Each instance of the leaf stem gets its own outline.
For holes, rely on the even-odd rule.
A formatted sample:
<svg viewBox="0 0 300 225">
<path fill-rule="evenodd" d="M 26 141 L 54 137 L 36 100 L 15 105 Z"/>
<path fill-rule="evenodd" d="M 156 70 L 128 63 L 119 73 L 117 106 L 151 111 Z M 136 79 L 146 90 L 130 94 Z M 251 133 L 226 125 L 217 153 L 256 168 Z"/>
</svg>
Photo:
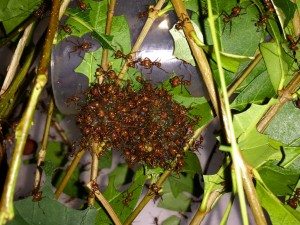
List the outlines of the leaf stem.
<svg viewBox="0 0 300 225">
<path fill-rule="evenodd" d="M 284 104 L 290 100 L 292 100 L 292 96 L 294 92 L 295 93 L 300 86 L 300 71 L 297 71 L 293 78 L 286 87 L 281 90 L 278 97 L 280 103 L 278 104 L 272 105 L 262 118 L 257 125 L 257 130 L 262 133 L 263 133 L 270 123 L 271 121 L 279 110 L 284 106 Z"/>
<path fill-rule="evenodd" d="M 43 136 L 41 150 L 40 148 L 38 159 L 36 171 L 35 175 L 34 190 L 37 193 L 40 187 L 40 183 L 42 175 L 42 167 L 45 160 L 47 149 L 48 140 L 50 128 L 51 126 L 51 121 L 53 116 L 54 104 L 53 99 L 51 96 L 50 99 L 47 113 L 47 117 L 45 125 L 44 132 Z"/>
<path fill-rule="evenodd" d="M 98 200 L 99 200 L 104 207 L 106 209 L 114 223 L 114 224 L 118 225 L 122 225 L 118 217 L 111 206 L 107 201 L 104 196 L 100 193 L 98 186 L 96 189 L 94 186 L 94 181 L 90 181 L 86 186 L 92 191 L 93 191 Z"/>
<path fill-rule="evenodd" d="M 136 51 L 137 53 L 139 49 L 149 31 L 154 22 L 158 17 L 158 13 L 160 10 L 165 1 L 166 0 L 159 0 L 153 9 L 155 10 L 149 12 L 148 15 L 148 17 L 144 26 L 138 38 L 131 51 L 131 54 L 133 57 L 134 58 Z M 126 64 L 125 62 L 118 76 L 121 80 L 122 79 L 126 76 L 125 75 L 128 70 L 127 62 Z"/>
<path fill-rule="evenodd" d="M 116 0 L 111 0 L 109 6 L 107 17 L 105 32 L 106 35 L 110 35 L 112 26 L 112 21 L 113 19 L 116 2 Z M 101 66 L 106 72 L 108 69 L 108 52 L 109 50 L 104 48 L 102 54 L 101 62 Z M 103 77 L 104 76 L 98 76 L 98 83 L 102 83 Z"/>
<path fill-rule="evenodd" d="M 228 89 L 228 96 L 232 96 L 232 95 L 236 89 L 237 89 L 250 73 L 254 68 L 260 61 L 262 58 L 262 54 L 260 53 L 258 53 L 255 57 L 250 63 L 242 72 L 240 76 L 237 76 L 235 80 L 233 81 Z"/>
<path fill-rule="evenodd" d="M 211 101 L 215 112 L 219 119 L 223 118 L 224 127 L 228 127 L 227 122 L 226 115 L 222 112 L 224 112 L 224 103 L 218 100 L 221 99 L 215 85 L 213 78 L 212 72 L 203 49 L 198 46 L 193 38 L 195 35 L 195 31 L 193 26 L 191 22 L 189 17 L 186 9 L 182 1 L 171 0 L 172 3 L 178 18 L 182 18 L 183 15 L 186 21 L 184 24 L 183 29 L 184 33 L 198 66 L 208 91 L 209 95 Z M 229 135 L 226 131 L 224 135 Z M 229 139 L 229 137 L 226 138 Z"/>
<path fill-rule="evenodd" d="M 231 138 L 227 141 L 231 144 L 231 155 L 233 163 L 235 178 L 236 179 L 232 181 L 237 185 L 237 193 L 239 197 L 243 224 L 249 224 L 248 219 L 246 204 L 243 188 L 243 184 L 254 216 L 257 224 L 267 224 L 261 207 L 259 203 L 251 177 L 247 167 L 246 166 L 247 164 L 244 160 L 239 149 L 236 141 L 230 108 L 228 95 L 226 85 L 224 74 L 222 67 L 221 59 L 220 55 L 219 44 L 216 36 L 214 18 L 212 10 L 212 6 L 211 1 L 208 1 L 208 21 L 210 25 L 216 56 L 218 66 L 218 70 L 220 75 L 221 86 L 223 95 L 223 99 L 225 107 L 225 111 L 226 119 L 228 123 L 228 127 L 225 127 L 225 129 L 229 129 L 225 132 L 230 134 L 226 136 Z"/>
<path fill-rule="evenodd" d="M 98 175 L 98 170 L 99 160 L 96 152 L 93 151 L 92 156 L 91 172 L 90 177 L 90 181 L 92 181 L 96 182 Z M 93 191 L 90 191 L 88 197 L 88 206 L 94 205 L 94 203 L 95 195 Z"/>
<path fill-rule="evenodd" d="M 12 156 L 11 163 L 6 179 L 4 189 L 2 195 L 0 209 L 1 207 L 0 218 L 0 224 L 3 224 L 10 220 L 14 217 L 13 202 L 13 198 L 19 170 L 21 163 L 23 151 L 25 146 L 28 135 L 29 130 L 32 124 L 33 116 L 40 95 L 42 91 L 48 80 L 47 73 L 48 75 L 48 69 L 50 62 L 51 49 L 52 45 L 58 25 L 58 13 L 60 4 L 60 0 L 53 0 L 52 8 L 51 13 L 48 30 L 42 54 L 42 56 L 37 72 L 38 75 L 35 81 L 33 89 L 27 106 L 23 114 L 19 124 L 16 129 L 16 143 L 14 151 Z"/>
<path fill-rule="evenodd" d="M 61 194 L 63 191 L 66 185 L 70 178 L 77 166 L 79 162 L 83 156 L 85 152 L 84 150 L 80 150 L 75 156 L 64 177 L 56 190 L 54 196 L 58 199 Z"/>
<path fill-rule="evenodd" d="M 10 64 L 3 84 L 1 89 L 0 94 L 1 95 L 6 91 L 14 78 L 19 64 L 20 64 L 20 60 L 26 45 L 26 44 L 31 36 L 33 30 L 35 26 L 35 24 L 36 23 L 32 22 L 26 28 L 21 39 L 19 41 L 16 49 L 13 56 Z"/>
</svg>

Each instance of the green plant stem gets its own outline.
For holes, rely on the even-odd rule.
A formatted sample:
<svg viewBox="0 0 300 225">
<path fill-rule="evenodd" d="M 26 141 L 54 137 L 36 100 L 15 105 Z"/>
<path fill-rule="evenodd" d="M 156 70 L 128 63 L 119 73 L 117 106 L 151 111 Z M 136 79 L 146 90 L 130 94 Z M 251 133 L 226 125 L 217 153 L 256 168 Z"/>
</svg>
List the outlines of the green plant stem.
<svg viewBox="0 0 300 225">
<path fill-rule="evenodd" d="M 155 6 L 153 11 L 152 11 L 148 13 L 148 17 L 144 26 L 140 34 L 131 51 L 131 54 L 134 59 L 134 57 L 136 52 L 138 52 L 140 47 L 149 31 L 154 22 L 158 17 L 158 13 L 160 10 L 165 1 L 166 0 L 159 0 Z M 124 64 L 118 76 L 122 80 L 125 76 L 128 69 L 127 63 L 124 63 Z"/>
<path fill-rule="evenodd" d="M 35 175 L 34 189 L 36 192 L 37 193 L 39 189 L 42 175 L 42 170 L 41 166 L 42 166 L 45 160 L 47 150 L 48 140 L 51 125 L 51 121 L 53 116 L 54 104 L 53 99 L 51 96 L 49 103 L 47 114 L 47 117 L 45 125 L 44 131 L 41 148 L 39 152 L 37 167 Z"/>
<path fill-rule="evenodd" d="M 98 188 L 96 190 L 93 186 L 92 188 L 92 182 L 94 182 L 95 181 L 90 181 L 86 186 L 92 191 L 93 191 L 97 198 L 101 203 L 104 207 L 110 216 L 114 223 L 114 224 L 118 225 L 122 225 L 122 224 L 113 209 L 101 193 Z"/>
<path fill-rule="evenodd" d="M 236 89 L 237 89 L 250 73 L 254 68 L 260 61 L 262 58 L 262 54 L 260 53 L 258 53 L 248 66 L 247 66 L 245 70 L 242 71 L 241 76 L 238 76 L 232 83 L 228 89 L 227 94 L 228 92 L 228 96 L 232 96 L 232 95 Z"/>
<path fill-rule="evenodd" d="M 66 10 L 68 6 L 71 1 L 72 0 L 62 0 L 59 12 L 59 20 L 62 18 L 65 13 Z"/>
<path fill-rule="evenodd" d="M 50 62 L 51 49 L 55 34 L 58 27 L 58 23 L 59 0 L 54 0 L 52 6 L 51 15 L 47 34 L 41 60 L 37 72 L 38 75 L 35 81 L 33 89 L 27 106 L 23 114 L 19 124 L 16 129 L 16 143 L 15 148 L 13 153 L 9 170 L 6 179 L 4 189 L 1 200 L 0 224 L 3 224 L 12 219 L 14 215 L 13 204 L 13 198 L 19 170 L 21 163 L 23 152 L 26 142 L 28 135 L 29 130 L 32 124 L 33 116 L 40 95 L 43 89 L 46 84 L 48 79 L 47 75 Z"/>
<path fill-rule="evenodd" d="M 257 125 L 257 130 L 262 133 L 263 133 L 279 110 L 283 107 L 285 103 L 293 99 L 292 95 L 299 89 L 300 85 L 300 71 L 297 71 L 293 78 L 286 87 L 281 90 L 278 97 L 280 103 L 273 105 L 270 108 L 265 114 L 262 118 Z"/>
<path fill-rule="evenodd" d="M 98 176 L 98 172 L 99 160 L 97 156 L 97 154 L 98 153 L 94 152 L 92 154 L 92 161 L 91 168 L 90 181 L 92 181 L 96 182 Z M 94 203 L 95 195 L 93 191 L 90 191 L 88 197 L 88 204 L 89 206 L 94 205 Z"/>
<path fill-rule="evenodd" d="M 222 90 L 225 107 L 225 113 L 228 121 L 228 125 L 226 133 L 229 133 L 230 140 L 229 142 L 231 145 L 231 155 L 233 163 L 235 178 L 233 181 L 234 186 L 236 184 L 237 189 L 237 193 L 239 197 L 243 224 L 248 224 L 248 218 L 245 197 L 244 193 L 243 188 L 244 187 L 250 205 L 255 219 L 257 224 L 267 224 L 266 220 L 263 213 L 262 208 L 258 200 L 252 180 L 248 169 L 237 144 L 235 135 L 234 130 L 227 91 L 225 79 L 222 67 L 219 46 L 219 44 L 216 36 L 214 20 L 212 9 L 211 1 L 208 1 L 208 11 L 209 15 L 208 19 L 212 33 L 212 37 L 215 49 Z"/>
<path fill-rule="evenodd" d="M 7 74 L 6 74 L 4 82 L 1 89 L 0 94 L 1 95 L 7 90 L 15 76 L 19 63 L 20 65 L 20 60 L 26 45 L 26 44 L 31 36 L 33 30 L 35 26 L 35 24 L 36 23 L 32 22 L 26 28 L 21 39 L 19 40 L 18 44 L 11 61 Z"/>
<path fill-rule="evenodd" d="M 18 90 L 21 83 L 24 79 L 26 75 L 27 74 L 33 60 L 35 49 L 34 47 L 31 47 L 30 51 L 25 60 L 25 62 L 23 66 L 15 78 L 12 82 L 7 91 L 1 96 L 0 105 L 0 118 L 7 118 L 10 114 L 17 99 L 15 98 L 17 97 L 16 93 Z"/>
<path fill-rule="evenodd" d="M 228 204 L 224 213 L 224 217 L 223 215 L 221 222 L 220 220 L 220 225 L 226 225 L 227 223 L 230 212 L 233 205 L 234 200 L 235 196 L 233 193 L 232 193 Z"/>
<path fill-rule="evenodd" d="M 77 166 L 79 162 L 83 156 L 85 152 L 84 150 L 80 150 L 75 156 L 71 164 L 67 170 L 65 175 L 62 180 L 55 192 L 54 194 L 57 200 L 63 191 L 66 185 L 73 173 Z"/>
<path fill-rule="evenodd" d="M 112 24 L 114 13 L 116 2 L 116 0 L 111 0 L 109 6 L 107 17 L 105 32 L 106 35 L 110 35 L 111 33 Z M 106 72 L 108 69 L 108 49 L 103 49 L 101 61 L 101 66 Z M 98 83 L 102 83 L 103 77 L 104 76 L 98 76 Z"/>
<path fill-rule="evenodd" d="M 217 92 L 213 78 L 212 72 L 203 49 L 198 46 L 193 38 L 195 31 L 193 25 L 189 22 L 185 22 L 183 28 L 183 30 L 191 50 L 196 61 L 208 91 L 210 99 L 212 103 L 215 112 L 219 119 L 223 121 L 225 127 L 228 127 L 226 116 L 223 112 L 224 112 L 224 106 L 223 102 L 218 100 L 221 100 L 219 93 Z M 182 14 L 188 21 L 190 20 L 186 9 L 182 1 L 171 0 L 172 3 L 178 18 L 182 18 Z M 225 132 L 225 136 L 229 134 Z M 226 138 L 229 139 L 229 137 Z"/>
</svg>

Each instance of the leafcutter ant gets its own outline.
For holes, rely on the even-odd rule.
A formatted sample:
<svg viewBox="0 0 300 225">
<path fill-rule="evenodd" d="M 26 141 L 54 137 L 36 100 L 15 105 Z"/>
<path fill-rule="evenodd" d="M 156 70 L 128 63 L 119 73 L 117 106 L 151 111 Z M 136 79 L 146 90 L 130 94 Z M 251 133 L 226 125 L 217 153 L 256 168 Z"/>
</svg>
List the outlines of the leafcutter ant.
<svg viewBox="0 0 300 225">
<path fill-rule="evenodd" d="M 78 0 L 78 7 L 83 11 L 87 10 L 87 4 L 82 0 Z"/>
<path fill-rule="evenodd" d="M 154 10 L 153 6 L 152 6 L 148 7 L 149 8 L 145 11 L 141 12 L 138 13 L 138 18 L 140 18 L 140 19 L 144 17 L 148 17 L 149 13 L 154 11 Z"/>
<path fill-rule="evenodd" d="M 233 7 L 230 14 L 229 14 L 223 10 L 221 14 L 222 15 L 224 16 L 223 20 L 224 24 L 230 23 L 228 24 L 230 24 L 230 31 L 231 33 L 232 23 L 232 19 L 241 15 L 241 10 L 243 9 L 239 6 L 234 6 L 236 7 Z M 225 28 L 225 24 L 224 26 L 223 31 L 224 33 Z"/>
<path fill-rule="evenodd" d="M 296 188 L 295 193 L 291 196 L 290 197 L 286 202 L 288 205 L 294 209 L 296 209 L 298 206 L 300 202 L 300 188 Z"/>
<path fill-rule="evenodd" d="M 76 52 L 80 52 L 77 54 L 79 54 L 83 51 L 84 53 L 89 52 L 91 51 L 92 47 L 93 44 L 84 40 L 82 43 L 77 43 L 77 44 L 71 41 L 68 41 L 74 44 L 73 48 L 72 46 L 72 51 L 69 52 L 68 55 L 69 53 L 69 57 L 70 59 L 70 54 Z"/>
<path fill-rule="evenodd" d="M 144 66 L 145 69 L 150 69 L 149 73 L 147 74 L 151 74 L 152 72 L 153 66 L 155 66 L 163 71 L 167 73 L 167 71 L 165 71 L 165 70 L 161 68 L 161 64 L 160 62 L 156 60 L 153 63 L 147 56 L 145 59 L 138 63 L 142 66 Z"/>
<path fill-rule="evenodd" d="M 180 30 L 183 29 L 184 25 L 186 22 L 190 22 L 190 21 L 189 17 L 184 15 L 183 13 L 181 16 L 182 17 L 178 19 L 180 20 L 175 24 L 175 28 L 176 30 Z"/>
<path fill-rule="evenodd" d="M 189 80 L 184 80 L 184 76 L 183 75 L 179 76 L 175 75 L 177 76 L 175 76 L 169 80 L 170 83 L 173 88 L 178 86 L 181 85 L 181 93 L 182 91 L 182 87 L 183 85 L 186 89 L 186 86 L 190 86 L 191 85 L 191 81 Z"/>
<path fill-rule="evenodd" d="M 256 27 L 260 27 L 264 26 L 264 23 L 265 25 L 268 19 L 269 19 L 269 15 L 261 15 L 259 19 L 260 20 L 256 22 L 255 25 Z M 259 28 L 256 30 L 259 31 Z"/>
</svg>

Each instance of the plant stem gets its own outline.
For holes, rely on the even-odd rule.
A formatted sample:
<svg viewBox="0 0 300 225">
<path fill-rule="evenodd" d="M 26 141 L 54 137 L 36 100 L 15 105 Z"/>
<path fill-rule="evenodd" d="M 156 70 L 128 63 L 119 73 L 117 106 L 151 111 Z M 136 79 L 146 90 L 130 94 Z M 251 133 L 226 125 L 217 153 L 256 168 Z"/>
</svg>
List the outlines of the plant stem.
<svg viewBox="0 0 300 225">
<path fill-rule="evenodd" d="M 25 48 L 26 44 L 31 36 L 31 34 L 35 26 L 35 24 L 36 23 L 32 22 L 26 28 L 21 39 L 19 40 L 18 44 L 11 61 L 10 65 L 0 92 L 0 96 L 1 95 L 7 90 L 15 76 L 18 66 L 20 63 L 20 59 L 22 55 Z"/>
<path fill-rule="evenodd" d="M 232 95 L 236 89 L 237 89 L 250 73 L 254 68 L 260 61 L 262 58 L 262 54 L 260 53 L 258 53 L 248 66 L 247 66 L 245 70 L 243 70 L 241 76 L 238 76 L 232 83 L 228 89 L 227 94 L 228 92 L 228 96 L 232 96 Z"/>
<path fill-rule="evenodd" d="M 16 101 L 17 94 L 16 94 L 22 81 L 23 81 L 26 75 L 27 74 L 33 60 L 35 49 L 36 48 L 32 47 L 29 52 L 29 53 L 26 58 L 25 62 L 18 74 L 12 82 L 7 91 L 1 96 L 0 107 L 0 118 L 7 118 L 10 114 Z"/>
<path fill-rule="evenodd" d="M 224 127 L 228 127 L 226 116 L 223 112 L 224 112 L 224 106 L 223 102 L 217 99 L 221 99 L 219 93 L 217 92 L 213 78 L 212 72 L 204 52 L 203 49 L 198 46 L 193 38 L 195 31 L 193 26 L 191 22 L 189 17 L 186 9 L 182 1 L 171 0 L 174 8 L 179 19 L 184 15 L 185 19 L 187 20 L 184 24 L 183 29 L 184 33 L 194 57 L 196 61 L 208 91 L 210 99 L 212 103 L 215 112 L 219 119 L 223 118 Z M 226 131 L 224 135 L 229 135 Z M 229 139 L 229 137 L 226 138 Z"/>
<path fill-rule="evenodd" d="M 148 17 L 144 26 L 138 38 L 131 51 L 131 54 L 133 58 L 134 58 L 136 51 L 137 53 L 146 36 L 155 20 L 158 18 L 158 13 L 160 10 L 165 1 L 166 0 L 159 0 L 153 9 L 155 10 L 149 12 L 148 15 Z M 125 62 L 118 76 L 121 80 L 122 79 L 124 78 L 126 73 L 128 70 L 127 62 L 126 64 Z"/>
<path fill-rule="evenodd" d="M 93 184 L 94 181 L 90 181 L 87 185 L 88 188 L 92 191 L 93 191 L 97 198 L 101 203 L 109 214 L 114 223 L 114 224 L 118 225 L 122 225 L 122 224 L 113 209 L 101 193 L 98 188 L 97 186 L 96 190 Z"/>
<path fill-rule="evenodd" d="M 278 97 L 280 103 L 278 104 L 272 105 L 262 118 L 257 125 L 257 130 L 262 133 L 263 133 L 270 123 L 271 121 L 279 110 L 284 106 L 284 104 L 290 100 L 292 100 L 292 96 L 294 92 L 295 93 L 300 86 L 300 71 L 297 71 L 293 78 L 286 87 L 281 90 Z"/>
<path fill-rule="evenodd" d="M 247 165 L 243 158 L 236 142 L 236 141 L 230 108 L 228 96 L 226 88 L 226 84 L 222 67 L 220 54 L 219 45 L 216 35 L 215 29 L 214 18 L 212 11 L 211 1 L 208 1 L 208 11 L 209 15 L 208 20 L 210 25 L 216 56 L 220 78 L 225 108 L 225 112 L 226 118 L 225 118 L 228 122 L 228 127 L 224 127 L 228 137 L 230 137 L 227 143 L 231 143 L 231 155 L 233 163 L 235 178 L 232 183 L 237 185 L 237 191 L 239 198 L 243 224 L 248 224 L 248 220 L 247 211 L 243 187 L 244 184 L 246 194 L 248 198 L 254 216 L 257 224 L 267 224 L 261 207 L 258 200 L 253 183 L 248 170 L 246 166 Z"/>
<path fill-rule="evenodd" d="M 0 209 L 1 207 L 0 218 L 0 224 L 3 224 L 10 220 L 14 217 L 13 202 L 13 198 L 19 170 L 21 163 L 23 151 L 25 146 L 28 135 L 29 130 L 32 124 L 33 116 L 40 95 L 42 91 L 48 80 L 47 76 L 50 59 L 52 43 L 54 39 L 56 31 L 58 27 L 58 22 L 59 0 L 53 0 L 50 20 L 47 34 L 41 60 L 37 72 L 38 76 L 37 77 L 27 106 L 17 127 L 15 136 L 16 138 L 16 143 L 14 151 L 12 156 L 11 163 L 6 179 L 4 189 L 2 195 Z"/>
<path fill-rule="evenodd" d="M 114 14 L 115 4 L 116 6 L 116 0 L 111 0 L 109 6 L 107 17 L 105 32 L 106 35 L 110 35 L 112 26 L 112 22 Z M 106 72 L 108 69 L 108 49 L 103 49 L 101 61 L 101 66 Z M 104 76 L 98 76 L 98 83 L 102 83 L 103 77 Z"/>
<path fill-rule="evenodd" d="M 98 170 L 99 160 L 96 152 L 93 152 L 92 155 L 92 161 L 91 168 L 90 181 L 92 181 L 96 182 L 98 175 Z M 94 205 L 94 203 L 95 195 L 93 191 L 90 191 L 88 197 L 88 206 Z"/>
<path fill-rule="evenodd" d="M 66 172 L 66 173 L 57 189 L 56 188 L 55 194 L 54 194 L 57 199 L 59 198 L 71 176 L 76 168 L 79 162 L 83 156 L 85 152 L 84 150 L 80 150 L 75 156 L 71 164 Z"/>
<path fill-rule="evenodd" d="M 49 133 L 51 125 L 51 121 L 53 116 L 54 104 L 53 99 L 51 96 L 49 103 L 47 114 L 47 117 L 45 125 L 41 148 L 39 152 L 39 156 L 38 159 L 36 172 L 35 177 L 34 187 L 34 191 L 38 192 L 38 191 L 40 187 L 40 183 L 42 175 L 42 170 L 41 166 L 42 166 L 45 160 L 47 148 Z"/>
</svg>

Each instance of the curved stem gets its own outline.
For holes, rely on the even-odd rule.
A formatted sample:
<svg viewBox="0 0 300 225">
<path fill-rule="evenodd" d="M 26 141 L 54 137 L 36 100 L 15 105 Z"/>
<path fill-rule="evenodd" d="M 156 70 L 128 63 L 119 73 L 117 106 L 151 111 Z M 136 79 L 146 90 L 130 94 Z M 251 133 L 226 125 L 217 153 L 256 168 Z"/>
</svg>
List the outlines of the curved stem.
<svg viewBox="0 0 300 225">
<path fill-rule="evenodd" d="M 95 181 L 90 181 L 86 186 L 94 193 L 97 198 L 101 203 L 104 207 L 112 219 L 114 223 L 114 224 L 118 225 L 122 225 L 118 217 L 111 206 L 104 197 L 99 190 L 99 189 L 98 185 L 93 182 Z"/>
<path fill-rule="evenodd" d="M 99 162 L 96 152 L 93 152 L 92 155 L 91 173 L 90 177 L 90 181 L 94 181 L 94 183 L 97 179 L 98 175 L 98 168 Z M 94 201 L 95 197 L 93 190 L 92 192 L 91 190 L 88 196 L 88 204 L 89 206 L 94 205 Z"/>
<path fill-rule="evenodd" d="M 83 156 L 85 152 L 83 149 L 76 154 L 74 158 L 65 175 L 60 184 L 56 190 L 54 196 L 58 199 L 61 194 L 63 191 L 66 185 L 70 178 L 77 166 L 79 162 Z"/>
</svg>

